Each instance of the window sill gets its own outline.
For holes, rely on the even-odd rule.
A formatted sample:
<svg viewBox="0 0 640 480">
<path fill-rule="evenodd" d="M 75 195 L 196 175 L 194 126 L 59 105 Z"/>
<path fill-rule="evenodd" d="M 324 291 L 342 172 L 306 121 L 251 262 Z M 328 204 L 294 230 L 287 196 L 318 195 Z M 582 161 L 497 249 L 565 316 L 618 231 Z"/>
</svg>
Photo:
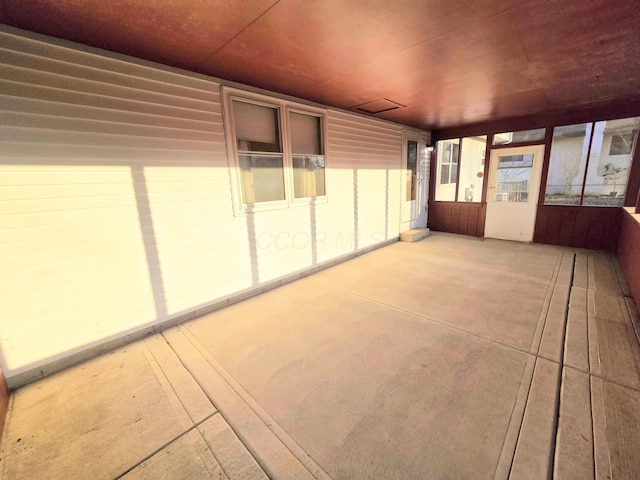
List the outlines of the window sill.
<svg viewBox="0 0 640 480">
<path fill-rule="evenodd" d="M 291 207 L 295 207 L 304 206 L 324 204 L 328 203 L 327 196 L 309 197 L 294 199 L 291 204 Z"/>
<path fill-rule="evenodd" d="M 285 200 L 278 200 L 280 201 L 263 202 L 255 204 L 250 204 L 238 206 L 235 210 L 235 216 L 244 216 L 258 212 L 285 209 L 289 207 L 289 203 Z"/>
<path fill-rule="evenodd" d="M 312 197 L 297 199 L 290 202 L 285 200 L 268 202 L 262 202 L 257 204 L 243 205 L 235 209 L 234 215 L 239 217 L 261 212 L 277 210 L 285 210 L 289 208 L 303 207 L 305 206 L 325 204 L 328 203 L 327 196 L 323 196 L 321 197 Z"/>
<path fill-rule="evenodd" d="M 590 208 L 624 208 L 620 205 L 594 205 L 586 204 L 588 205 L 582 204 L 583 205 L 575 204 L 568 204 L 550 203 L 548 204 L 546 203 L 541 206 L 548 207 L 567 207 Z"/>
<path fill-rule="evenodd" d="M 635 207 L 623 207 L 624 210 L 633 218 L 639 223 L 640 223 L 640 213 L 635 213 Z"/>
</svg>

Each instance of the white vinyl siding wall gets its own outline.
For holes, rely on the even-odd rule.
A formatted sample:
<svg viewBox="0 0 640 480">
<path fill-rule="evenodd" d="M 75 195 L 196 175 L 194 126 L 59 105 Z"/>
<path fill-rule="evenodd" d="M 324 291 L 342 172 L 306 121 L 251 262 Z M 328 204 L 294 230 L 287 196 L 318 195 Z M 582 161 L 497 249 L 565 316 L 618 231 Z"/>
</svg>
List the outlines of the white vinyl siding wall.
<svg viewBox="0 0 640 480">
<path fill-rule="evenodd" d="M 328 117 L 328 133 L 329 153 L 327 181 L 330 204 L 327 210 L 327 230 L 330 234 L 327 247 L 336 246 L 334 251 L 329 250 L 327 258 L 340 253 L 339 247 L 349 240 L 347 247 L 351 249 L 359 249 L 399 235 L 400 217 L 402 151 L 402 132 L 400 127 L 387 124 L 341 112 L 330 111 Z M 328 221 L 334 222 L 339 219 L 340 223 L 330 227 Z"/>
<path fill-rule="evenodd" d="M 189 318 L 211 307 L 327 262 L 399 236 L 401 143 L 401 126 L 331 110 L 327 114 L 327 202 L 234 216 L 219 83 L 208 78 L 82 47 L 0 27 L 0 303 L 3 312 L 0 327 L 1 367 L 13 388 L 40 375 L 40 369 L 108 342 L 134 335 L 172 320 Z"/>
</svg>

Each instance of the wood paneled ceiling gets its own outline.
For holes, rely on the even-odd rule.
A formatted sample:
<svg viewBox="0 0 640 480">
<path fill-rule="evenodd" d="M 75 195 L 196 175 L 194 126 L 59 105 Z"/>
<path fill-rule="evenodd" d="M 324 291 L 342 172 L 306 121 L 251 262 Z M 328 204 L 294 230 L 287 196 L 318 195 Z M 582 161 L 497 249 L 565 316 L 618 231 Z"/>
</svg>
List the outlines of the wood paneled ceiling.
<svg viewBox="0 0 640 480">
<path fill-rule="evenodd" d="M 399 104 L 399 108 L 383 110 L 374 116 L 429 130 L 640 100 L 640 9 L 635 1 L 621 0 L 171 0 L 0 0 L 0 22 L 13 26 L 110 50 L 346 109 L 369 105 Z"/>
</svg>

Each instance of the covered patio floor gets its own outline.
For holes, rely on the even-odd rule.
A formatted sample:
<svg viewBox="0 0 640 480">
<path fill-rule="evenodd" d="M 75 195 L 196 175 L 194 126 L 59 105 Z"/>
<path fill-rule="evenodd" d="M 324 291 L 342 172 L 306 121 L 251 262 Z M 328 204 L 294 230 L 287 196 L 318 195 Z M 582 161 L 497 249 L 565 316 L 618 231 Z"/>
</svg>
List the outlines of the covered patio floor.
<svg viewBox="0 0 640 480">
<path fill-rule="evenodd" d="M 605 253 L 438 234 L 416 243 L 398 242 L 126 346 L 16 390 L 12 396 L 0 453 L 0 478 L 177 479 L 268 478 L 287 479 L 537 479 L 640 478 L 640 351 L 636 334 L 637 314 L 613 258 Z"/>
</svg>

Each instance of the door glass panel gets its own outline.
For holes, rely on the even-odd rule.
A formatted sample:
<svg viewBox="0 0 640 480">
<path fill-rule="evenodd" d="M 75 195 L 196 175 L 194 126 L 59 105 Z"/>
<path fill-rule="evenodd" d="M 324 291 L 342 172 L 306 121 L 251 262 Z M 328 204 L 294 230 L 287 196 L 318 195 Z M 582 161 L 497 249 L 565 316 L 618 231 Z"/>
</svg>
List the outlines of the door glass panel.
<svg viewBox="0 0 640 480">
<path fill-rule="evenodd" d="M 528 202 L 533 162 L 533 154 L 525 154 L 522 155 L 498 156 L 499 161 L 497 175 L 497 182 L 495 194 L 495 202 Z"/>
<path fill-rule="evenodd" d="M 458 199 L 459 202 L 480 202 L 482 194 L 484 170 L 487 136 L 477 136 L 475 137 L 466 137 L 462 139 L 461 150 L 461 156 L 459 164 L 460 170 L 459 180 Z"/>
<path fill-rule="evenodd" d="M 417 158 L 418 150 L 416 141 L 409 140 L 407 144 L 406 173 L 407 176 L 406 181 L 406 201 L 412 201 L 416 199 L 417 168 Z"/>
<path fill-rule="evenodd" d="M 533 163 L 533 154 L 526 154 L 520 155 L 499 156 L 499 168 L 513 168 L 532 167 Z"/>
</svg>

